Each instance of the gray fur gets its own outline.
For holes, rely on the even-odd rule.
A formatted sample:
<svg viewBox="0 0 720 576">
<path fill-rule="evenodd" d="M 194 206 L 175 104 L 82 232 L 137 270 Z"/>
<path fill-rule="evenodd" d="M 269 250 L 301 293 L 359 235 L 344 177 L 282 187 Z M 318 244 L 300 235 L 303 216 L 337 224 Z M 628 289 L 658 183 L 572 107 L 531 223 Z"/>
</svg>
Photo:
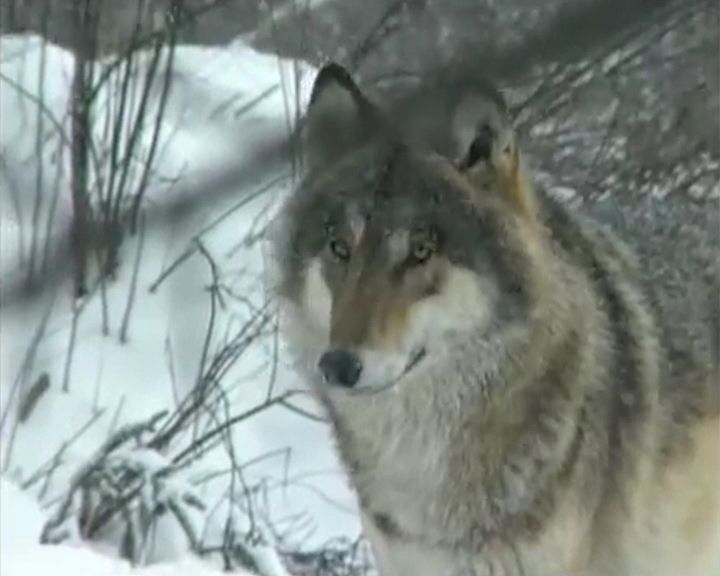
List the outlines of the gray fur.
<svg viewBox="0 0 720 576">
<path fill-rule="evenodd" d="M 648 276 L 635 254 L 608 229 L 568 209 L 518 179 L 520 190 L 509 190 L 495 155 L 479 166 L 455 167 L 399 136 L 346 77 L 335 88 L 348 90 L 357 106 L 344 108 L 342 125 L 356 133 L 344 135 L 330 153 L 326 144 L 310 151 L 313 167 L 281 214 L 274 249 L 279 268 L 276 290 L 282 308 L 294 310 L 287 336 L 309 381 L 317 385 L 316 358 L 333 340 L 333 334 L 315 336 L 305 324 L 302 291 L 311 259 L 321 262 L 325 285 L 340 292 L 354 275 L 359 290 L 386 276 L 388 290 L 406 282 L 408 271 L 391 261 L 390 237 L 428 225 L 440 233 L 438 278 L 425 278 L 420 300 L 444 294 L 443 271 L 465 269 L 483 286 L 482 301 L 465 303 L 469 317 L 482 305 L 490 312 L 475 324 L 425 335 L 429 358 L 388 390 L 363 397 L 318 385 L 314 388 L 332 420 L 340 454 L 356 489 L 383 575 L 458 573 L 549 576 L 571 568 L 589 576 L 636 576 L 637 558 L 655 556 L 655 548 L 628 553 L 613 541 L 610 526 L 633 526 L 628 534 L 645 530 L 639 495 L 666 481 L 666 470 L 687 455 L 695 425 L 717 417 L 717 384 L 707 328 L 690 328 L 690 319 L 668 327 L 664 320 L 677 321 L 683 306 L 671 279 Z M 326 254 L 329 229 L 349 227 L 350 213 L 363 215 L 363 234 L 348 264 L 333 264 Z M 311 105 L 308 142 L 326 142 L 330 134 L 318 135 Z M 702 282 L 717 294 L 717 278 L 710 270 Z M 469 558 L 469 569 L 455 565 L 458 558 Z M 360 318 L 375 314 L 369 309 L 355 311 Z M 711 564 L 699 564 L 698 576 Z M 709 297 L 705 326 L 712 311 Z"/>
</svg>

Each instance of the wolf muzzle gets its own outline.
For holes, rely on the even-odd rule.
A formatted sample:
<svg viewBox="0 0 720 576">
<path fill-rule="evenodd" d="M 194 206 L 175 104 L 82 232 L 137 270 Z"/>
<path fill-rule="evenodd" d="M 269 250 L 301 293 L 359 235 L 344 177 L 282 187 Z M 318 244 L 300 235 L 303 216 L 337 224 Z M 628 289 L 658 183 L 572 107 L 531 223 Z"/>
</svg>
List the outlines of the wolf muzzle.
<svg viewBox="0 0 720 576">
<path fill-rule="evenodd" d="M 357 384 L 362 371 L 362 363 L 356 354 L 344 349 L 336 349 L 324 353 L 319 360 L 318 366 L 323 377 L 326 383 L 343 387 L 350 388 Z"/>
</svg>

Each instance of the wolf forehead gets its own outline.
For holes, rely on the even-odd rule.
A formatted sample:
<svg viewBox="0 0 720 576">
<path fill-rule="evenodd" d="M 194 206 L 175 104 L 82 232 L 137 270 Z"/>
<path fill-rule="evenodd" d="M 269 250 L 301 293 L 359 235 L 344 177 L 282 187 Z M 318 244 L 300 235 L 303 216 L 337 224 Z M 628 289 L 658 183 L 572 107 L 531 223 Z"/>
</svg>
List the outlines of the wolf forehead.
<svg viewBox="0 0 720 576">
<path fill-rule="evenodd" d="M 492 194 L 478 194 L 477 188 L 469 189 L 466 182 L 449 161 L 430 152 L 398 144 L 367 146 L 315 174 L 308 174 L 285 205 L 284 242 L 279 255 L 284 265 L 285 283 L 292 285 L 301 280 L 309 259 L 316 257 L 327 247 L 328 238 L 334 233 L 342 235 L 352 243 L 357 242 L 367 234 L 375 234 L 379 249 L 375 254 L 387 253 L 398 234 L 408 241 L 416 232 L 421 235 L 431 232 L 436 240 L 438 253 L 449 262 L 495 278 L 507 294 L 521 292 L 525 255 L 518 249 L 510 231 L 513 226 L 507 212 Z M 402 249 L 409 249 L 406 241 Z"/>
<path fill-rule="evenodd" d="M 303 230 L 314 229 L 321 231 L 329 226 L 354 226 L 356 232 L 365 229 L 365 223 L 372 222 L 372 229 L 383 229 L 388 234 L 397 230 L 412 231 L 425 228 L 450 229 L 470 235 L 481 225 L 489 226 L 490 214 L 486 207 L 482 209 L 472 197 L 473 192 L 456 173 L 448 161 L 432 153 L 416 150 L 404 145 L 371 146 L 355 152 L 333 166 L 306 177 L 297 190 L 289 208 L 292 215 L 291 221 L 298 223 Z"/>
</svg>

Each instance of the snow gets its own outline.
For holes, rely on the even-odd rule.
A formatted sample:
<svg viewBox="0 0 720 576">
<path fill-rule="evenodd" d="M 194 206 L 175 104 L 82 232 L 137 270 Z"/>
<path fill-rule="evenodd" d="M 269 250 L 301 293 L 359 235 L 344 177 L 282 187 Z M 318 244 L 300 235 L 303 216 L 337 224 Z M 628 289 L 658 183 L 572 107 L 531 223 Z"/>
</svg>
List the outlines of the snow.
<svg viewBox="0 0 720 576">
<path fill-rule="evenodd" d="M 76 576 L 81 573 L 96 576 L 219 576 L 224 573 L 192 557 L 184 557 L 172 563 L 157 564 L 149 567 L 133 568 L 128 563 L 111 558 L 84 547 L 62 546 L 38 546 L 17 550 L 3 550 L 2 573 L 6 576 L 42 576 L 50 572 L 55 576 Z M 238 569 L 232 572 L 237 576 L 252 576 L 250 572 Z"/>
<path fill-rule="evenodd" d="M 0 556 L 0 572 L 5 576 L 40 576 L 48 573 L 51 566 L 54 576 L 75 576 L 79 574 L 89 574 L 93 576 L 135 575 L 140 576 L 208 576 L 221 573 L 207 564 L 189 557 L 184 557 L 171 564 L 160 564 L 148 568 L 132 569 L 128 563 L 101 554 L 86 547 L 64 545 L 60 546 L 44 546 L 37 544 L 45 519 L 35 499 L 20 489 L 6 477 L 0 477 L 0 548 L 3 552 Z M 239 576 L 250 573 L 238 571 Z"/>
<path fill-rule="evenodd" d="M 0 558 L 5 558 L 5 552 L 34 546 L 38 542 L 45 519 L 36 500 L 21 490 L 14 484 L 4 477 L 0 476 L 0 548 L 3 552 Z M 5 573 L 3 569 L 0 572 Z"/>
<path fill-rule="evenodd" d="M 145 236 L 126 343 L 119 336 L 130 294 L 138 237 L 125 239 L 117 280 L 107 286 L 107 334 L 103 330 L 103 303 L 97 293 L 76 306 L 69 300 L 70 284 L 66 278 L 46 294 L 3 307 L 0 340 L 0 397 L 2 470 L 18 484 L 28 483 L 23 500 L 31 496 L 49 515 L 63 495 L 72 476 L 116 428 L 169 409 L 190 392 L 198 374 L 211 315 L 211 268 L 197 245 L 197 234 L 251 190 L 246 189 L 187 216 L 181 224 L 151 226 Z M 257 53 L 239 41 L 223 47 L 177 47 L 173 89 L 162 125 L 160 150 L 146 201 L 154 207 L 173 200 L 175 181 L 187 182 L 246 159 L 260 142 L 285 134 L 298 114 L 294 102 L 307 103 L 313 72 L 308 66 Z M 73 63 L 71 54 L 30 35 L 0 36 L 0 126 L 0 275 L 5 283 L 17 280 L 26 268 L 31 245 L 51 243 L 70 222 L 71 210 L 64 131 L 68 129 L 67 110 Z M 357 538 L 360 531 L 355 498 L 337 461 L 327 425 L 276 405 L 233 427 L 233 446 L 262 521 L 261 531 L 271 542 L 281 535 L 283 547 L 313 549 L 336 537 Z M 264 303 L 261 244 L 243 242 L 244 237 L 267 222 L 278 202 L 293 186 L 284 169 L 266 176 L 280 183 L 200 236 L 203 249 L 216 260 L 221 282 L 256 306 Z M 272 360 L 277 343 L 270 335 L 254 343 L 222 380 L 231 417 L 265 401 L 272 377 L 274 393 L 304 389 L 280 347 L 277 365 Z M 3 548 L 3 563 L 12 562 L 9 574 L 31 574 L 34 559 L 55 566 L 97 565 L 97 574 L 125 573 L 122 565 L 89 551 L 71 547 L 27 547 L 18 543 L 38 540 L 37 505 L 25 505 L 28 528 L 10 530 L 13 540 Z M 187 470 L 210 513 L 205 535 L 220 536 L 228 513 L 228 474 L 201 481 L 229 467 L 228 453 L 222 444 Z M 227 296 L 217 311 L 209 351 L 216 350 L 225 334 L 240 326 L 251 315 L 247 304 Z M 49 376 L 50 386 L 25 422 L 16 422 L 16 405 L 43 372 Z M 187 545 L 174 541 L 160 542 L 147 561 L 152 564 L 176 562 L 187 554 Z M 192 255 L 153 292 L 149 288 L 177 257 L 189 250 Z M 27 96 L 37 97 L 43 91 L 42 151 L 37 149 L 38 107 Z M 169 567 L 141 574 L 200 573 L 186 560 L 182 571 Z M 18 489 L 3 483 L 3 503 L 19 501 Z M 113 102 L 112 80 L 97 98 L 102 106 Z M 317 406 L 303 394 L 295 404 L 319 415 Z M 3 533 L 9 518 L 17 518 L 11 506 L 2 505 Z M 259 562 L 277 563 L 277 555 L 258 552 Z M 297 99 L 292 91 L 298 72 L 300 90 Z M 102 133 L 102 117 L 99 113 L 94 132 Z M 38 188 L 38 166 L 44 171 Z M 144 152 L 150 139 L 143 135 Z M 50 477 L 44 473 L 59 464 Z"/>
</svg>

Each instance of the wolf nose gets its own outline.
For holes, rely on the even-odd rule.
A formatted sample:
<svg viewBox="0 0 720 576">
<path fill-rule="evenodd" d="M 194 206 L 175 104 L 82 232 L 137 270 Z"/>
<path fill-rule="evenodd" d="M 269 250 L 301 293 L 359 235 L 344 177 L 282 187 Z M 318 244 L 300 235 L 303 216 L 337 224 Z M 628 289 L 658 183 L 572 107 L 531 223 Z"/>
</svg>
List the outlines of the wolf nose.
<svg viewBox="0 0 720 576">
<path fill-rule="evenodd" d="M 326 382 L 333 385 L 337 385 L 347 387 L 352 387 L 358 382 L 362 369 L 362 365 L 357 355 L 349 351 L 342 349 L 336 349 L 324 353 L 320 359 L 318 366 Z"/>
<path fill-rule="evenodd" d="M 492 129 L 488 124 L 485 124 L 479 128 L 471 144 L 464 163 L 466 167 L 471 167 L 481 161 L 486 161 L 490 159 L 492 152 L 492 146 L 495 136 Z"/>
</svg>

